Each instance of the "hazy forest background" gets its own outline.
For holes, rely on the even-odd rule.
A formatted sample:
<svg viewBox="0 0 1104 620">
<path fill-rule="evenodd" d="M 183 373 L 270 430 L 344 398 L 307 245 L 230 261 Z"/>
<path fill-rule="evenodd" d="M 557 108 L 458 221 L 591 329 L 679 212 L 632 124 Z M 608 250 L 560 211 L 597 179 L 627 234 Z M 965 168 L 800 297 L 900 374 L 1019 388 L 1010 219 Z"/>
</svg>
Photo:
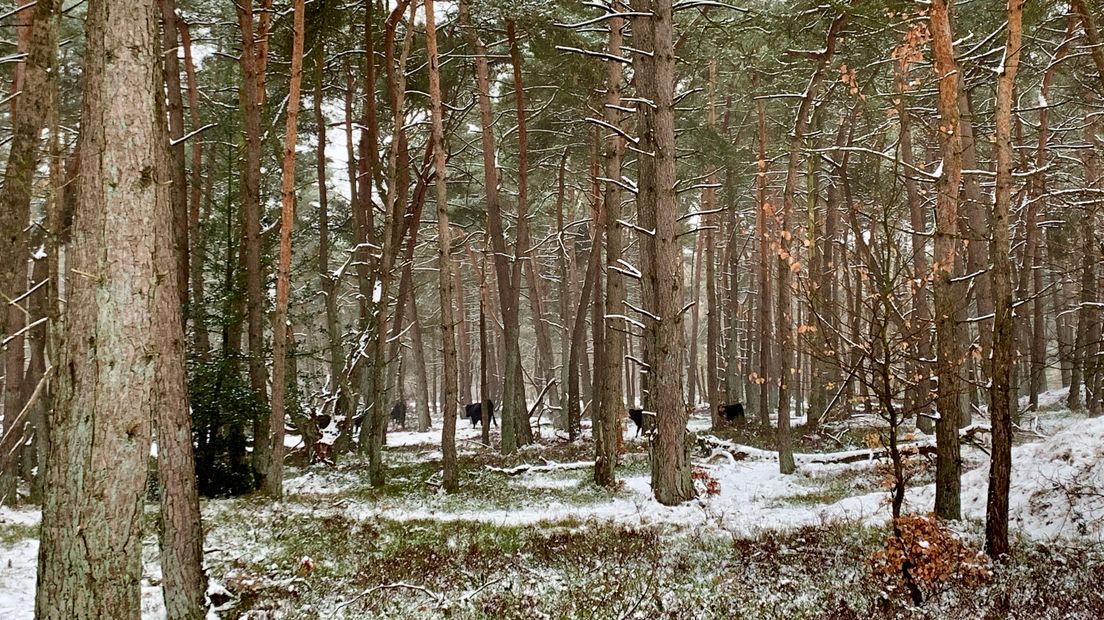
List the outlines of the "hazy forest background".
<svg viewBox="0 0 1104 620">
<path fill-rule="evenodd" d="M 1104 50 L 1100 1 L 600 0 L 583 2 L 516 0 L 8 0 L 0 3 L 0 360 L 0 616 L 15 618 L 317 618 L 321 617 L 622 618 L 1101 617 L 1104 613 Z"/>
</svg>

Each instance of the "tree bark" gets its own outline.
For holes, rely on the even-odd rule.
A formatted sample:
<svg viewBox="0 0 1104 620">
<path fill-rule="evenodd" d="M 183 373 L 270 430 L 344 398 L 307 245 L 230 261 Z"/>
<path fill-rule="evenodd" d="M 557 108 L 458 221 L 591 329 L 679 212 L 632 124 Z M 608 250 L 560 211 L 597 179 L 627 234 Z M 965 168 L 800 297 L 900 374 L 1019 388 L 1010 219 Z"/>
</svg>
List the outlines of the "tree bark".
<svg viewBox="0 0 1104 620">
<path fill-rule="evenodd" d="M 180 76 L 178 19 L 175 0 L 159 0 L 162 20 L 163 56 L 163 71 L 167 94 L 167 109 L 169 125 L 169 176 L 171 180 L 171 196 L 174 227 L 174 242 L 176 254 L 177 281 L 183 283 L 189 282 L 189 212 L 185 163 L 185 144 L 181 139 L 184 135 L 184 123 L 183 100 Z M 180 286 L 179 291 L 181 307 L 188 307 L 188 286 Z"/>
<path fill-rule="evenodd" d="M 949 5 L 946 0 L 933 0 L 930 23 L 935 74 L 938 81 L 938 100 L 940 149 L 942 156 L 941 173 L 937 181 L 935 248 L 933 267 L 938 365 L 938 390 L 936 398 L 939 416 L 936 426 L 938 454 L 937 459 L 935 513 L 943 519 L 959 519 L 961 514 L 960 481 L 961 465 L 958 425 L 961 416 L 960 395 L 962 382 L 958 371 L 963 363 L 955 317 L 957 304 L 961 298 L 959 287 L 954 281 L 958 230 L 958 191 L 961 175 L 958 92 L 959 81 L 958 64 L 954 55 Z"/>
<path fill-rule="evenodd" d="M 0 261 L 0 340 L 23 329 L 25 316 L 22 310 L 8 302 L 22 296 L 27 289 L 27 268 L 30 251 L 26 230 L 29 222 L 33 180 L 38 161 L 42 130 L 45 126 L 53 92 L 51 71 L 54 67 L 57 53 L 59 3 L 55 0 L 44 0 L 35 4 L 33 11 L 29 11 L 29 27 L 19 29 L 26 33 L 26 60 L 22 63 L 18 83 L 13 85 L 19 94 L 13 101 L 11 145 L 0 191 L 0 256 L 8 257 Z M 23 407 L 24 336 L 16 336 L 0 354 L 5 359 L 4 431 Z M 18 451 L 0 455 L 0 504 L 12 504 L 16 499 L 16 481 L 19 455 Z"/>
<path fill-rule="evenodd" d="M 1001 72 L 998 76 L 996 108 L 995 114 L 996 180 L 995 204 L 989 221 L 993 236 L 990 251 L 992 263 L 990 270 L 994 311 L 992 355 L 990 359 L 990 415 L 992 430 L 992 447 L 986 513 L 986 551 L 992 558 L 999 558 L 1010 551 L 1008 536 L 1008 508 L 1011 465 L 1012 407 L 1014 400 L 1010 384 L 1014 343 L 1009 231 L 1013 160 L 1012 143 L 1012 108 L 1021 47 L 1023 0 L 1008 0 L 1008 32 Z"/>
<path fill-rule="evenodd" d="M 205 258 L 203 241 L 201 237 L 202 185 L 203 175 L 202 167 L 203 157 L 202 140 L 197 136 L 191 141 L 191 179 L 189 184 L 190 194 L 188 209 L 189 274 L 191 289 L 190 315 L 194 337 L 194 352 L 200 361 L 205 361 L 211 349 L 205 306 L 204 271 Z M 193 61 L 190 28 L 184 20 L 178 18 L 178 28 L 183 49 L 185 72 L 188 90 L 188 104 L 193 131 L 200 129 L 197 77 Z M 187 286 L 189 282 L 184 282 L 181 286 Z"/>
<path fill-rule="evenodd" d="M 459 488 L 455 445 L 457 394 L 457 366 L 455 336 L 455 325 L 452 304 L 453 297 L 450 269 L 450 234 L 447 204 L 446 167 L 439 61 L 434 11 L 434 0 L 425 0 L 426 44 L 429 61 L 429 87 L 431 103 L 432 139 L 434 147 L 436 182 L 436 203 L 439 246 L 439 276 L 442 340 L 444 396 L 442 441 L 443 485 L 447 492 L 455 492 Z"/>
<path fill-rule="evenodd" d="M 272 412 L 269 431 L 271 452 L 268 470 L 261 482 L 261 490 L 270 497 L 279 498 L 283 497 L 283 465 L 287 378 L 288 313 L 292 243 L 291 238 L 296 208 L 295 171 L 298 118 L 300 105 L 305 29 L 304 0 L 295 0 L 294 7 L 293 38 L 286 126 L 281 177 L 282 211 L 280 229 L 280 247 L 276 286 L 276 303 L 274 317 L 272 389 Z M 298 377 L 291 376 L 289 381 L 296 382 Z"/>
<path fill-rule="evenodd" d="M 480 115 L 485 190 L 487 194 L 487 229 L 494 255 L 495 270 L 503 316 L 505 360 L 504 392 L 499 414 L 501 425 L 501 450 L 503 454 L 513 454 L 519 445 L 524 445 L 524 434 L 519 430 L 521 425 L 527 425 L 524 385 L 521 381 L 520 348 L 518 333 L 518 279 L 514 279 L 514 271 L 521 266 L 516 264 L 512 267 L 509 263 L 497 191 L 498 181 L 495 166 L 495 154 L 487 53 L 485 47 L 472 26 L 468 1 L 459 4 L 459 20 L 465 37 L 475 56 L 478 104 Z"/>
<path fill-rule="evenodd" d="M 264 71 L 261 67 L 266 63 L 267 12 L 260 12 L 260 26 L 254 30 L 254 0 L 247 0 L 237 8 L 242 37 L 242 48 L 240 59 L 242 78 L 241 87 L 245 134 L 245 168 L 242 174 L 241 196 L 245 242 L 244 247 L 245 256 L 246 304 L 249 357 L 248 361 L 250 384 L 256 399 L 264 404 L 268 402 L 265 362 L 263 316 L 265 302 L 261 270 L 261 221 L 262 209 L 260 190 L 262 136 L 261 116 L 264 94 L 263 86 Z M 256 478 L 260 481 L 267 473 L 271 448 L 268 438 L 271 414 L 258 415 L 253 424 L 254 443 L 252 467 Z"/>
<path fill-rule="evenodd" d="M 181 338 L 180 317 L 162 316 L 165 295 L 179 311 L 174 289 L 167 287 L 158 271 L 169 263 L 159 260 L 159 246 L 172 245 L 172 215 L 166 186 L 157 180 L 163 134 L 157 109 L 163 83 L 159 70 L 156 4 L 90 0 L 87 11 L 84 86 L 79 145 L 82 161 L 69 267 L 76 276 L 69 282 L 66 344 L 59 360 L 58 397 L 51 418 L 36 597 L 36 619 L 106 618 L 139 620 L 140 614 L 142 511 L 150 446 L 150 421 L 156 417 L 157 383 L 164 358 L 180 354 L 165 349 L 166 336 Z"/>
<path fill-rule="evenodd" d="M 676 69 L 673 36 L 673 13 L 671 0 L 632 0 L 633 13 L 651 13 L 644 17 L 633 16 L 634 47 L 652 54 L 649 61 L 644 53 L 634 55 L 638 96 L 655 105 L 638 104 L 641 162 L 651 159 L 650 172 L 641 164 L 638 186 L 649 190 L 638 194 L 639 221 L 642 227 L 655 232 L 642 238 L 644 307 L 652 316 L 646 324 L 652 334 L 649 354 L 649 401 L 656 416 L 656 430 L 650 445 L 653 490 L 657 501 L 665 505 L 675 505 L 693 498 L 696 494 L 691 480 L 686 429 L 688 414 L 683 398 L 681 287 L 683 272 L 678 234 L 678 217 L 675 119 L 673 99 Z"/>
<path fill-rule="evenodd" d="M 625 412 L 621 379 L 624 341 L 621 331 L 631 332 L 631 324 L 617 317 L 624 314 L 625 285 L 621 272 L 625 268 L 621 265 L 623 249 L 622 241 L 620 180 L 622 175 L 623 140 L 617 132 L 611 132 L 605 140 L 605 185 L 603 197 L 603 226 L 605 238 L 605 270 L 607 282 L 604 304 L 605 324 L 603 366 L 599 370 L 601 377 L 601 388 L 593 416 L 593 425 L 596 451 L 594 477 L 595 484 L 611 488 L 616 482 L 615 470 L 620 427 L 618 421 Z M 606 87 L 604 113 L 605 122 L 621 129 L 621 93 L 622 69 L 620 61 L 608 60 L 606 64 Z M 608 21 L 609 31 L 607 53 L 620 58 L 622 52 L 624 18 L 614 17 Z M 615 3 L 612 8 L 616 11 L 620 7 Z"/>
</svg>

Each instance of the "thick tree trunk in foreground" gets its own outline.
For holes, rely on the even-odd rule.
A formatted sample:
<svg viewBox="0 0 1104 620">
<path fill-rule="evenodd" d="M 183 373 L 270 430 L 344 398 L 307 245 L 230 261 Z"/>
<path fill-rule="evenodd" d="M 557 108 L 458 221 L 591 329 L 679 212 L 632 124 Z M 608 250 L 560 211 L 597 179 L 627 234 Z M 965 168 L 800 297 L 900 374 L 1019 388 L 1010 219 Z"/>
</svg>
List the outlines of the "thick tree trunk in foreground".
<svg viewBox="0 0 1104 620">
<path fill-rule="evenodd" d="M 651 13 L 650 17 L 633 17 L 634 46 L 653 53 L 648 63 L 640 53 L 634 59 L 638 97 L 654 102 L 654 107 L 638 104 L 640 149 L 644 154 L 653 153 L 653 174 L 645 178 L 643 166 L 638 187 L 651 186 L 646 194 L 638 194 L 641 226 L 655 232 L 642 238 L 644 294 L 644 308 L 656 318 L 644 317 L 652 334 L 649 364 L 649 403 L 656 416 L 656 430 L 651 443 L 652 485 L 657 501 L 666 505 L 675 505 L 693 498 L 695 491 L 691 480 L 686 438 L 687 411 L 683 395 L 681 290 L 683 277 L 680 245 L 678 241 L 678 217 L 675 119 L 673 98 L 676 66 L 674 51 L 672 2 L 668 0 L 633 0 L 633 12 Z"/>
<path fill-rule="evenodd" d="M 956 322 L 956 306 L 961 302 L 960 287 L 953 282 L 958 242 L 958 189 L 961 178 L 958 91 L 958 64 L 954 57 L 953 40 L 948 1 L 933 0 L 930 22 L 935 73 L 939 83 L 938 112 L 942 172 L 937 181 L 935 244 L 933 267 L 938 365 L 938 390 L 936 398 L 939 417 L 936 426 L 938 452 L 937 460 L 935 512 L 940 518 L 959 519 L 961 513 L 960 482 L 961 464 L 958 425 L 961 414 L 960 395 L 962 382 L 959 373 L 962 357 Z"/>
<path fill-rule="evenodd" d="M 168 189 L 157 181 L 162 119 L 156 116 L 163 78 L 159 71 L 156 5 L 107 0 L 91 0 L 88 7 L 80 148 L 82 160 L 73 236 L 66 341 L 58 366 L 58 396 L 51 418 L 37 585 L 35 617 L 43 619 L 103 618 L 139 620 L 140 614 L 142 511 L 150 446 L 150 421 L 154 418 L 161 357 L 180 353 L 164 350 L 166 329 L 172 328 L 179 339 L 181 325 L 158 315 L 167 307 L 159 297 L 176 292 L 163 286 L 157 247 L 172 244 L 172 225 Z"/>
</svg>

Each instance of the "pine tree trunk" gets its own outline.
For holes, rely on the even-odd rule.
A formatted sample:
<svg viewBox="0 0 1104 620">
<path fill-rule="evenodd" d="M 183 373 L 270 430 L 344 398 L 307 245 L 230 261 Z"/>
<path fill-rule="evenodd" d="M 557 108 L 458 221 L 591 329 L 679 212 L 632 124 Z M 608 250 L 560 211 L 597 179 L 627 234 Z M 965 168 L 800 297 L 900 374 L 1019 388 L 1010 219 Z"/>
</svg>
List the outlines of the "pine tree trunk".
<svg viewBox="0 0 1104 620">
<path fill-rule="evenodd" d="M 631 332 L 631 323 L 613 317 L 624 315 L 625 285 L 621 273 L 624 269 L 620 263 L 623 251 L 621 217 L 621 195 L 619 182 L 622 176 L 623 138 L 615 132 L 606 137 L 605 166 L 605 187 L 603 197 L 603 226 L 605 238 L 605 270 L 607 281 L 604 311 L 606 328 L 603 343 L 603 366 L 598 370 L 602 379 L 597 404 L 594 408 L 593 426 L 596 450 L 594 480 L 600 486 L 612 487 L 616 482 L 615 468 L 620 427 L 618 421 L 625 412 L 622 385 L 622 372 L 624 337 L 622 331 Z M 622 72 L 621 61 L 607 60 L 604 121 L 620 130 L 622 125 L 620 112 Z M 608 23 L 609 33 L 607 53 L 620 58 L 622 52 L 624 20 L 620 17 L 612 17 Z"/>
<path fill-rule="evenodd" d="M 936 426 L 937 454 L 935 514 L 944 519 L 959 519 L 961 514 L 960 481 L 961 465 L 958 424 L 962 414 L 960 401 L 961 383 L 959 372 L 962 353 L 955 317 L 960 299 L 960 287 L 953 282 L 958 244 L 958 189 L 961 178 L 958 91 L 959 82 L 958 65 L 954 55 L 949 5 L 946 0 L 933 0 L 930 23 L 935 74 L 939 83 L 938 110 L 940 119 L 939 132 L 942 159 L 942 172 L 937 181 L 935 244 L 933 268 L 938 365 L 937 409 L 939 416 Z"/>
<path fill-rule="evenodd" d="M 758 316 L 755 335 L 758 347 L 758 372 L 753 374 L 753 383 L 758 384 L 758 396 L 754 408 L 758 414 L 760 426 L 765 429 L 770 427 L 769 404 L 771 353 L 773 342 L 770 315 L 770 285 L 768 219 L 773 219 L 774 215 L 773 209 L 767 200 L 766 190 L 767 180 L 766 139 L 766 125 L 763 100 L 759 98 L 756 102 L 757 124 L 757 142 L 758 146 L 756 187 L 757 193 L 756 226 L 758 268 L 757 272 L 758 282 L 756 293 L 756 305 L 758 309 Z"/>
<path fill-rule="evenodd" d="M 722 422 L 717 409 L 722 403 L 720 373 L 720 366 L 721 321 L 722 309 L 719 303 L 717 288 L 716 257 L 717 231 L 719 231 L 721 218 L 715 213 L 708 213 L 716 209 L 716 190 L 713 186 L 717 183 L 716 171 L 711 169 L 706 178 L 707 187 L 703 195 L 703 208 L 708 214 L 706 218 L 705 246 L 707 326 L 706 331 L 707 342 L 706 351 L 706 386 L 704 391 L 709 404 L 712 428 L 717 429 Z M 716 126 L 716 97 L 717 65 L 716 60 L 710 60 L 707 111 L 707 125 L 713 130 Z"/>
<path fill-rule="evenodd" d="M 700 232 L 695 235 L 693 270 L 691 279 L 690 304 L 691 302 L 690 340 L 686 362 L 688 385 L 688 391 L 687 404 L 691 411 L 696 407 L 699 399 L 697 373 L 699 355 L 698 354 L 698 334 L 700 327 L 701 282 L 704 247 L 704 233 Z"/>
<path fill-rule="evenodd" d="M 650 60 L 643 52 L 633 57 L 638 96 L 655 104 L 638 106 L 641 159 L 638 200 L 640 226 L 655 233 L 642 237 L 643 306 L 654 316 L 646 324 L 651 334 L 646 353 L 651 391 L 646 402 L 656 417 L 656 430 L 650 445 L 653 490 L 657 501 L 665 505 L 675 505 L 694 498 L 695 491 L 691 481 L 686 428 L 688 414 L 683 398 L 681 295 L 683 270 L 678 234 L 678 218 L 675 119 L 673 98 L 676 69 L 674 51 L 672 2 L 668 0 L 632 0 L 633 12 L 650 13 L 648 17 L 632 17 L 634 46 L 651 54 Z M 647 169 L 642 162 L 649 159 L 653 161 Z"/>
<path fill-rule="evenodd" d="M 43 619 L 99 618 L 140 619 L 142 511 L 150 446 L 150 420 L 155 419 L 158 381 L 162 360 L 180 352 L 164 350 L 166 337 L 181 338 L 181 326 L 160 315 L 170 299 L 179 313 L 178 300 L 157 271 L 168 263 L 158 259 L 172 242 L 172 214 L 166 186 L 156 182 L 163 136 L 157 111 L 163 83 L 159 67 L 156 4 L 93 0 L 87 6 L 80 144 L 82 162 L 69 265 L 75 275 L 69 282 L 66 342 L 59 361 L 58 396 L 51 418 L 39 561 L 35 617 Z"/>
<path fill-rule="evenodd" d="M 190 193 L 188 210 L 189 272 L 191 292 L 190 315 L 195 340 L 193 346 L 195 354 L 200 361 L 205 361 L 211 348 L 205 305 L 204 274 L 205 255 L 201 229 L 203 158 L 202 140 L 197 136 L 191 141 L 191 179 L 189 185 Z M 193 131 L 199 130 L 200 126 L 197 79 L 192 54 L 190 30 L 186 22 L 178 17 L 178 26 L 183 52 L 188 91 L 188 104 Z M 212 183 L 214 175 L 210 175 L 207 182 Z"/>
<path fill-rule="evenodd" d="M 1001 65 L 1004 69 L 998 76 L 995 118 L 996 180 L 995 202 L 990 221 L 993 238 L 989 249 L 992 262 L 990 270 L 994 311 L 992 355 L 990 359 L 990 415 L 993 441 L 987 500 L 986 529 L 986 551 L 992 558 L 999 558 L 1010 551 L 1008 536 L 1008 512 L 1011 459 L 1013 395 L 1010 384 L 1013 355 L 1013 300 L 1011 284 L 1010 247 L 1009 233 L 1013 159 L 1011 135 L 1012 131 L 1012 107 L 1015 94 L 1015 81 L 1019 65 L 1023 0 L 1008 0 L 1008 36 Z"/>
<path fill-rule="evenodd" d="M 265 300 L 261 272 L 261 231 L 260 224 L 262 208 L 260 194 L 261 157 L 262 139 L 261 117 L 264 94 L 264 71 L 267 30 L 267 12 L 259 12 L 261 25 L 255 29 L 253 0 L 248 0 L 237 8 L 242 38 L 242 50 L 240 56 L 242 79 L 241 87 L 245 134 L 245 168 L 242 175 L 241 200 L 244 230 L 244 258 L 249 355 L 248 363 L 250 382 L 255 398 L 262 403 L 268 403 L 264 345 L 263 316 Z M 270 415 L 261 413 L 253 422 L 254 445 L 252 467 L 257 480 L 262 479 L 268 470 L 271 447 L 268 438 Z"/>
<path fill-rule="evenodd" d="M 181 139 L 184 135 L 184 123 L 183 100 L 180 76 L 178 20 L 175 0 L 158 0 L 162 16 L 163 60 L 163 71 L 167 94 L 167 109 L 169 124 L 168 136 L 171 142 L 169 149 L 169 177 L 171 181 L 171 194 L 178 283 L 189 283 L 189 211 L 185 165 L 185 145 Z M 180 306 L 187 307 L 189 290 L 187 286 L 179 286 Z"/>
<path fill-rule="evenodd" d="M 304 41 L 304 0 L 295 0 L 289 91 L 282 171 L 282 210 L 280 230 L 280 247 L 276 287 L 276 304 L 274 318 L 272 388 L 272 409 L 269 432 L 271 451 L 268 470 L 261 482 L 261 490 L 270 497 L 281 498 L 283 493 L 284 430 L 285 426 L 287 377 L 288 313 L 292 243 L 291 238 L 296 208 L 295 171 L 298 114 L 300 107 Z M 297 377 L 291 376 L 289 382 L 297 382 Z"/>
<path fill-rule="evenodd" d="M 425 0 L 426 45 L 429 62 L 429 87 L 431 104 L 432 138 L 434 151 L 436 182 L 436 205 L 439 245 L 439 274 L 444 390 L 442 406 L 443 410 L 442 437 L 443 486 L 447 492 L 455 492 L 459 488 L 455 445 L 457 398 L 457 365 L 455 335 L 455 322 L 452 305 L 454 296 L 452 289 L 450 246 L 451 242 L 447 203 L 446 170 L 446 154 L 443 123 L 443 107 L 440 82 L 440 61 L 438 50 L 434 11 L 434 0 Z"/>
<path fill-rule="evenodd" d="M 11 142 L 0 195 L 0 256 L 8 257 L 0 261 L 0 300 L 17 299 L 27 290 L 27 260 L 31 255 L 25 231 L 30 220 L 30 207 L 34 174 L 37 167 L 42 133 L 51 104 L 54 78 L 51 74 L 57 53 L 59 3 L 55 0 L 44 0 L 25 12 L 30 21 L 29 27 L 19 28 L 25 35 L 26 55 L 14 90 L 21 94 L 13 101 Z M 5 360 L 4 432 L 21 410 L 23 402 L 24 336 L 14 338 L 0 354 Z M 17 450 L 0 455 L 0 505 L 14 503 L 19 454 Z M 0 302 L 0 340 L 23 329 L 26 316 L 20 308 Z"/>
</svg>

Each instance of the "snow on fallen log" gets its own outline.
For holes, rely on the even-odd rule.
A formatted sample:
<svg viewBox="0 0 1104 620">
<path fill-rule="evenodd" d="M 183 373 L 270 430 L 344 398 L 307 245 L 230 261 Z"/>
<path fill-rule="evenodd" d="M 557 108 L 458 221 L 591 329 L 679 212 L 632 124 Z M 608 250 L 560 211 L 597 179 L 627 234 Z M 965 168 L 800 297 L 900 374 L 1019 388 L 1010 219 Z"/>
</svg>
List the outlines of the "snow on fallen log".
<svg viewBox="0 0 1104 620">
<path fill-rule="evenodd" d="M 543 465 L 525 463 L 509 468 L 504 468 L 487 465 L 485 469 L 498 473 L 502 473 L 511 476 L 519 475 L 528 472 L 545 472 L 573 470 L 590 468 L 594 466 L 594 461 L 581 461 L 565 463 L 559 463 L 552 461 L 548 461 Z"/>
<path fill-rule="evenodd" d="M 699 446 L 711 453 L 707 460 L 712 460 L 722 452 L 736 461 L 745 460 L 777 460 L 777 452 L 760 449 L 724 440 L 712 435 L 698 435 Z M 828 453 L 814 453 L 794 454 L 795 462 L 811 464 L 844 464 L 878 460 L 888 458 L 890 451 L 886 446 L 881 448 L 860 449 Z M 936 453 L 935 439 L 926 439 L 913 442 L 898 444 L 898 449 L 904 456 L 931 455 Z M 975 440 L 977 434 L 991 432 L 988 424 L 974 424 L 959 430 L 960 437 L 967 440 Z"/>
</svg>

